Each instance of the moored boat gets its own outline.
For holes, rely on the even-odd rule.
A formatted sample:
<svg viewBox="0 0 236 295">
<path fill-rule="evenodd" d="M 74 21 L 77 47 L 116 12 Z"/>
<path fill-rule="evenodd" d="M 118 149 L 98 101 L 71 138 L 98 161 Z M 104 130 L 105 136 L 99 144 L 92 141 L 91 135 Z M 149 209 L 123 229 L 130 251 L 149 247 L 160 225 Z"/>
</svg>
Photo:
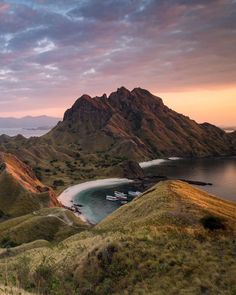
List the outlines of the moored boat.
<svg viewBox="0 0 236 295">
<path fill-rule="evenodd" d="M 142 193 L 138 191 L 128 191 L 128 195 L 132 197 L 135 197 L 140 195 Z"/>
<path fill-rule="evenodd" d="M 118 197 L 114 196 L 107 195 L 106 198 L 106 200 L 113 201 L 117 201 L 120 199 Z"/>
<path fill-rule="evenodd" d="M 127 194 L 126 194 L 122 192 L 114 191 L 114 195 L 119 198 L 125 198 L 126 197 L 127 199 Z"/>
</svg>

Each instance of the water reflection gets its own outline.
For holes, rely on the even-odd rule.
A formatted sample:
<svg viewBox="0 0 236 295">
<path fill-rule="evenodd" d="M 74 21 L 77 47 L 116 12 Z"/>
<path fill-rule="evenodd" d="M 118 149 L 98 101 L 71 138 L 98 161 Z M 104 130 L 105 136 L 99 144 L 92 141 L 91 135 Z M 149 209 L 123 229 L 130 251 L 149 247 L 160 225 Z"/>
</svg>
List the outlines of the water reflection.
<svg viewBox="0 0 236 295">
<path fill-rule="evenodd" d="M 158 166 L 154 166 L 146 169 L 146 173 L 149 175 L 165 175 L 170 177 L 174 179 L 178 178 L 182 178 L 213 183 L 213 186 L 200 187 L 203 189 L 224 199 L 227 199 L 232 201 L 236 201 L 236 157 L 232 158 L 225 158 L 203 159 L 183 159 L 175 161 L 171 161 L 163 163 Z"/>
<path fill-rule="evenodd" d="M 174 179 L 186 179 L 213 183 L 213 186 L 197 186 L 199 188 L 224 199 L 234 201 L 236 202 L 236 158 L 223 158 L 219 159 L 202 159 L 196 160 L 184 159 L 164 162 L 157 166 L 150 167 L 145 170 L 147 175 L 164 175 Z M 120 207 L 120 202 L 106 201 L 106 195 L 113 195 L 115 189 L 126 193 L 129 190 L 138 190 L 130 184 L 123 185 L 91 189 L 79 193 L 75 199 L 76 202 L 83 205 L 81 209 L 82 213 L 86 216 L 89 221 L 93 223 L 97 223 L 115 210 Z"/>
</svg>

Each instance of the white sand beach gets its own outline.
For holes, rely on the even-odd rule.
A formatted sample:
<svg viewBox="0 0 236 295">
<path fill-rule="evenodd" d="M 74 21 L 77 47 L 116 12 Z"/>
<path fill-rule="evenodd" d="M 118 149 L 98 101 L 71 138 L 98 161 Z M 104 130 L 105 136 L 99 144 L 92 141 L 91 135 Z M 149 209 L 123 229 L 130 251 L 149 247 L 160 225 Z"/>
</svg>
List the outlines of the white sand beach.
<svg viewBox="0 0 236 295">
<path fill-rule="evenodd" d="M 144 162 L 139 163 L 140 167 L 145 169 L 146 168 L 153 166 L 159 165 L 164 162 L 169 161 L 178 160 L 182 158 L 176 157 L 170 157 L 166 159 L 156 159 Z"/>
<path fill-rule="evenodd" d="M 80 192 L 88 190 L 92 188 L 103 187 L 108 187 L 110 186 L 124 184 L 133 182 L 134 181 L 124 178 L 110 178 L 108 179 L 104 179 L 89 181 L 72 186 L 68 188 L 59 195 L 58 200 L 65 206 L 69 207 L 71 206 L 74 199 Z M 87 221 L 86 216 L 83 216 L 83 214 L 75 214 L 78 216 L 84 221 Z"/>
</svg>

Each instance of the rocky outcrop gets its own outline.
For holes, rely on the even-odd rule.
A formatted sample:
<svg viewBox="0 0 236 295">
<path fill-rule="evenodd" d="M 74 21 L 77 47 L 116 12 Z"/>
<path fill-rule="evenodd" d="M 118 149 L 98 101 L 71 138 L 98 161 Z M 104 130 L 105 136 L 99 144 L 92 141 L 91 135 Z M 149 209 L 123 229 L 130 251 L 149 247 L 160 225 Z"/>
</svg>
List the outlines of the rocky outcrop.
<svg viewBox="0 0 236 295">
<path fill-rule="evenodd" d="M 142 179 L 144 178 L 144 174 L 143 170 L 137 162 L 130 160 L 128 160 L 108 169 L 108 175 L 106 176 L 112 175 L 117 177 L 133 179 Z"/>
<path fill-rule="evenodd" d="M 233 132 L 228 134 L 228 138 L 229 137 L 231 141 L 233 146 L 234 146 L 234 151 L 236 155 L 236 131 Z"/>
</svg>

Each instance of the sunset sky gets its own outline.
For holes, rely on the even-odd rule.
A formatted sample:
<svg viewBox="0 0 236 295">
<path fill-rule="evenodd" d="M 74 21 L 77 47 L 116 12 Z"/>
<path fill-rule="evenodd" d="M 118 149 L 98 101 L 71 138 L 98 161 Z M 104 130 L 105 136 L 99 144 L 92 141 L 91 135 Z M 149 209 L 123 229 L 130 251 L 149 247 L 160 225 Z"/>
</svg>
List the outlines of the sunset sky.
<svg viewBox="0 0 236 295">
<path fill-rule="evenodd" d="M 99 95 L 113 91 L 122 85 L 130 89 L 140 86 L 161 97 L 168 106 L 191 117 L 200 122 L 209 121 L 218 125 L 236 125 L 236 0 L 76 0 L 6 0 L 0 2 L 0 116 L 48 115 L 59 116 L 82 94 Z"/>
</svg>

